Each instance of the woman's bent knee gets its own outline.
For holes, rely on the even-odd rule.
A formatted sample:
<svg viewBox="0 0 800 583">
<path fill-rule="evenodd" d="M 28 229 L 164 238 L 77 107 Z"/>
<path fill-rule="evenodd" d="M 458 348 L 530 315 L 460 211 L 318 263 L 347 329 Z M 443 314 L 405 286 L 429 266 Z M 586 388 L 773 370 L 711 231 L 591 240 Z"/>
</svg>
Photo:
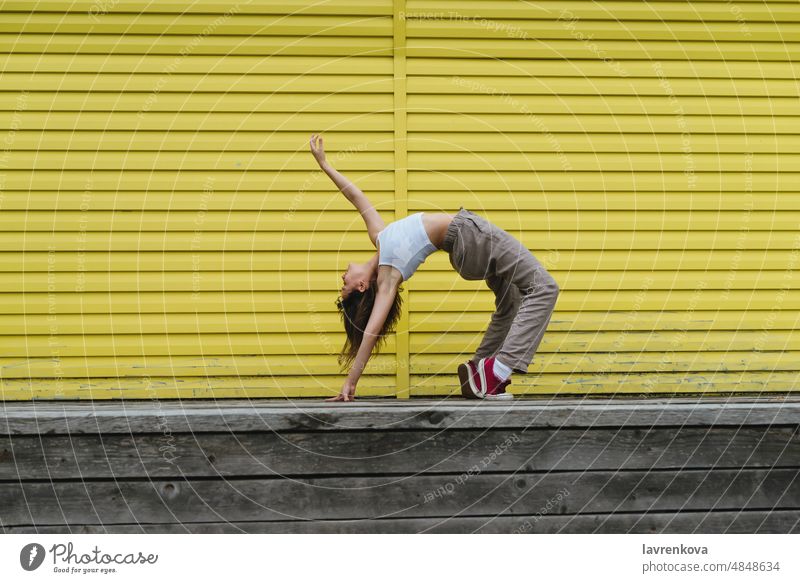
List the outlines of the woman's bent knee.
<svg viewBox="0 0 800 583">
<path fill-rule="evenodd" d="M 560 288 L 556 281 L 549 274 L 545 277 L 542 277 L 520 290 L 523 295 L 529 295 L 536 294 L 557 297 L 560 292 Z"/>
</svg>

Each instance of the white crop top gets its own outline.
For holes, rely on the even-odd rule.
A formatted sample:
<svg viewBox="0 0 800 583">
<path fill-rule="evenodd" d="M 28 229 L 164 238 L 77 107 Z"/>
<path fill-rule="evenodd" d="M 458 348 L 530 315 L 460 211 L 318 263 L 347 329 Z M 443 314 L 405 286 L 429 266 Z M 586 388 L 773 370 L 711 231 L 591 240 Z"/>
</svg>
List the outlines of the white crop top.
<svg viewBox="0 0 800 583">
<path fill-rule="evenodd" d="M 430 254 L 438 249 L 430 240 L 422 222 L 422 211 L 388 224 L 378 235 L 379 247 L 379 258 L 378 265 L 391 265 L 395 267 L 401 272 L 404 281 L 407 281 Z"/>
</svg>

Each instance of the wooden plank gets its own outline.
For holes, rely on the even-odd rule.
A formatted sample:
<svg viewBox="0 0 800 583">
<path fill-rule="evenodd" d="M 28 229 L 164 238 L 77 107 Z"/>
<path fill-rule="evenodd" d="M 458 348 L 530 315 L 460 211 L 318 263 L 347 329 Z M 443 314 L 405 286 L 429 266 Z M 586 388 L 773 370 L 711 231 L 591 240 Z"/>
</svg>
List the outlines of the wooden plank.
<svg viewBox="0 0 800 583">
<path fill-rule="evenodd" d="M 90 520 L 105 524 L 138 522 L 163 523 L 258 520 L 367 519 L 468 515 L 531 515 L 550 504 L 552 514 L 573 514 L 660 511 L 758 510 L 800 510 L 800 469 L 763 469 L 568 472 L 550 473 L 469 473 L 433 475 L 362 477 L 332 477 L 281 479 L 172 480 L 123 480 L 64 482 L 0 482 L 0 522 L 6 526 L 33 524 L 67 524 Z M 35 505 L 24 505 L 23 500 L 37 500 Z M 561 492 L 561 497 L 555 505 L 550 501 Z"/>
<path fill-rule="evenodd" d="M 352 431 L 297 433 L 253 433 L 54 435 L 0 437 L 0 480 L 25 480 L 121 478 L 258 477 L 274 477 L 341 474 L 372 474 L 457 473 L 478 463 L 482 471 L 509 472 L 694 469 L 783 467 L 800 465 L 800 439 L 797 426 L 685 427 L 677 432 L 672 428 L 567 429 L 411 431 Z"/>
<path fill-rule="evenodd" d="M 634 423 L 640 427 L 666 426 L 759 425 L 800 424 L 800 396 L 763 395 L 758 397 L 682 397 L 614 400 L 606 398 L 520 399 L 507 403 L 422 399 L 403 401 L 362 399 L 355 402 L 334 405 L 317 400 L 255 401 L 234 399 L 223 402 L 146 401 L 121 404 L 110 402 L 93 403 L 91 408 L 82 403 L 52 402 L 5 403 L 0 421 L 0 434 L 18 435 L 108 433 L 182 433 L 230 432 L 363 430 L 368 429 L 463 429 L 478 428 L 617 427 Z"/>
<path fill-rule="evenodd" d="M 800 510 L 775 510 L 768 511 L 647 512 L 643 513 L 580 515 L 557 515 L 537 514 L 526 516 L 451 517 L 363 520 L 201 522 L 188 522 L 180 524 L 88 524 L 84 521 L 66 526 L 51 525 L 19 526 L 4 527 L 3 531 L 8 534 L 29 534 L 182 533 L 214 534 L 231 533 L 267 533 L 274 534 L 297 533 L 353 533 L 524 534 L 635 534 L 684 534 L 688 532 L 710 534 L 757 534 L 776 533 L 785 534 L 800 533 Z"/>
</svg>

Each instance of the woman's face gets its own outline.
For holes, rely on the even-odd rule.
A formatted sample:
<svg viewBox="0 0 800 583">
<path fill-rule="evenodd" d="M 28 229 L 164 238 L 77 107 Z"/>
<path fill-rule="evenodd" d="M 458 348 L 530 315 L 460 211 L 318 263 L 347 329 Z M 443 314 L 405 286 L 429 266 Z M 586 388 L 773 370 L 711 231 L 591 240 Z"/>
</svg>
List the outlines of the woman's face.
<svg viewBox="0 0 800 583">
<path fill-rule="evenodd" d="M 362 291 L 366 290 L 369 286 L 368 282 L 365 277 L 365 268 L 363 265 L 355 263 L 349 263 L 347 269 L 342 275 L 342 279 L 343 285 L 341 289 L 341 295 L 343 299 L 346 299 L 350 293 L 354 290 Z"/>
</svg>

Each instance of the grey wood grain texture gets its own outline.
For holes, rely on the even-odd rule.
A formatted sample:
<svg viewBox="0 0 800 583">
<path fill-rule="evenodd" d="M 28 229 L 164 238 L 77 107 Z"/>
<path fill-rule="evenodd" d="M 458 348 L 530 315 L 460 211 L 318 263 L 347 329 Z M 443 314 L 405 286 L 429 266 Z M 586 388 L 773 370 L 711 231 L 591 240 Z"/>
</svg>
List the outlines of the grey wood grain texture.
<svg viewBox="0 0 800 583">
<path fill-rule="evenodd" d="M 770 395 L 765 397 L 518 399 L 511 403 L 486 403 L 450 399 L 372 400 L 335 404 L 315 400 L 75 402 L 3 403 L 0 412 L 0 522 L 5 532 L 35 532 L 38 527 L 65 532 L 235 532 L 797 532 L 800 508 L 800 395 Z"/>
<path fill-rule="evenodd" d="M 423 533 L 540 534 L 591 534 L 595 533 L 680 534 L 695 533 L 718 534 L 748 534 L 777 533 L 800 534 L 800 510 L 778 510 L 773 512 L 761 511 L 734 511 L 569 515 L 503 516 L 366 520 L 352 520 L 245 522 L 227 523 L 221 522 L 174 524 L 77 524 L 69 526 L 30 526 L 10 527 L 0 531 L 9 534 L 81 534 L 114 533 L 127 534 L 222 533 L 226 534 L 251 533 L 291 534 L 296 533 L 409 533 Z"/>
<path fill-rule="evenodd" d="M 478 463 L 482 471 L 625 470 L 760 467 L 800 467 L 800 426 L 774 426 L 698 427 L 607 428 L 434 430 L 261 433 L 134 434 L 20 435 L 0 437 L 0 480 L 123 478 L 149 477 L 153 478 L 322 475 L 337 474 L 400 474 L 461 472 Z"/>
<path fill-rule="evenodd" d="M 225 522 L 324 519 L 367 519 L 535 514 L 544 510 L 549 514 L 571 514 L 660 511 L 735 510 L 800 510 L 800 469 L 765 469 L 561 472 L 494 474 L 490 473 L 399 476 L 340 476 L 299 479 L 114 480 L 71 482 L 0 482 L 0 522 L 4 527 L 36 524 Z"/>
<path fill-rule="evenodd" d="M 213 401 L 9 402 L 0 403 L 0 434 L 153 433 L 179 433 L 273 431 L 331 431 L 347 429 L 381 429 L 585 427 L 719 425 L 776 424 L 800 424 L 800 395 L 771 395 L 750 397 L 725 397 L 618 399 L 519 398 L 509 403 L 496 403 L 452 398 L 399 400 L 387 399 L 363 399 L 348 403 L 327 403 L 316 399 L 279 401 L 259 400 Z"/>
</svg>

